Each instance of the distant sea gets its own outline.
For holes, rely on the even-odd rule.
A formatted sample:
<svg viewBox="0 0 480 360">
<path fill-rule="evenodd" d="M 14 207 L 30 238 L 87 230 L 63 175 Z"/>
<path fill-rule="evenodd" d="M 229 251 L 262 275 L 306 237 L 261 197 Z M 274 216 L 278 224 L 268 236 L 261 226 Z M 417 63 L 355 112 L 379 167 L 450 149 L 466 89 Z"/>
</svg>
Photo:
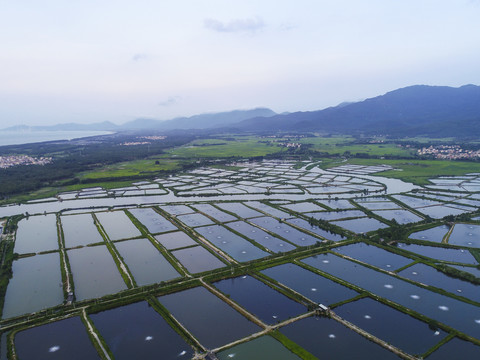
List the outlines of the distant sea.
<svg viewBox="0 0 480 360">
<path fill-rule="evenodd" d="M 104 131 L 0 131 L 0 146 L 11 145 L 16 145 L 50 141 L 65 140 L 69 140 L 86 137 L 104 135 L 109 134 L 112 132 Z"/>
</svg>

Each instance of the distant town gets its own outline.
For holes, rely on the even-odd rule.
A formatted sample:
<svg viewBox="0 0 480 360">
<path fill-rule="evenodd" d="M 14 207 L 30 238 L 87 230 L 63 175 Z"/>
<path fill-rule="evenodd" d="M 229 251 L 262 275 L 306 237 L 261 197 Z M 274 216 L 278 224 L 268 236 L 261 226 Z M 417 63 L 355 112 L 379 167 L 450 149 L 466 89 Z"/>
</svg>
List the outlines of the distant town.
<svg viewBox="0 0 480 360">
<path fill-rule="evenodd" d="M 425 147 L 418 150 L 417 154 L 421 156 L 427 155 L 431 155 L 438 159 L 446 159 L 450 160 L 463 159 L 474 159 L 480 157 L 480 150 L 475 151 L 462 149 L 459 145 L 442 145 L 436 146 Z"/>
<path fill-rule="evenodd" d="M 53 161 L 51 157 L 42 157 L 36 158 L 26 155 L 12 155 L 10 156 L 0 156 L 0 168 L 4 169 L 15 166 L 24 165 L 45 165 L 50 163 Z"/>
</svg>

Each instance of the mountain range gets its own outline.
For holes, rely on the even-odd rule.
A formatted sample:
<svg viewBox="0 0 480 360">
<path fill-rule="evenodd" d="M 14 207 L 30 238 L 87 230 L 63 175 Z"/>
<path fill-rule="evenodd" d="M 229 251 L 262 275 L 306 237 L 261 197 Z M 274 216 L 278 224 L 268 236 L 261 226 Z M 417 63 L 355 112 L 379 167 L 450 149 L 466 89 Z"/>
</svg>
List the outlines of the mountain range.
<svg viewBox="0 0 480 360">
<path fill-rule="evenodd" d="M 480 133 L 480 86 L 472 85 L 465 85 L 457 88 L 442 86 L 415 85 L 395 90 L 380 96 L 353 103 L 343 103 L 337 106 L 315 111 L 278 114 L 268 108 L 259 108 L 251 110 L 237 110 L 223 113 L 205 114 L 162 121 L 151 119 L 138 119 L 119 125 L 108 122 L 87 125 L 73 124 L 64 124 L 47 127 L 34 127 L 30 130 L 107 130 L 114 131 L 155 129 L 162 130 L 185 129 L 207 129 L 222 128 L 235 131 L 311 131 L 327 133 L 366 134 L 386 134 L 399 136 L 470 137 Z M 21 126 L 9 129 L 21 130 Z"/>
</svg>

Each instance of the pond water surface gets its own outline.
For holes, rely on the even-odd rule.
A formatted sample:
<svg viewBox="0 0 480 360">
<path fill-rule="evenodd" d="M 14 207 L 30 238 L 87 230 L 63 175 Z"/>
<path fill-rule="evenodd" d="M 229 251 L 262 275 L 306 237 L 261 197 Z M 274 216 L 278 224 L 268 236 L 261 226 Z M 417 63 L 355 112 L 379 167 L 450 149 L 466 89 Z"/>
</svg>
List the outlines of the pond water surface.
<svg viewBox="0 0 480 360">
<path fill-rule="evenodd" d="M 104 240 L 98 231 L 91 214 L 80 214 L 78 215 L 61 216 L 61 221 L 64 235 L 65 247 L 68 248 L 79 246 L 84 246 L 88 244 L 103 242 Z"/>
<path fill-rule="evenodd" d="M 480 302 L 480 285 L 475 285 L 467 281 L 451 277 L 434 268 L 420 263 L 418 263 L 398 273 L 400 276 L 428 285 L 443 289 L 456 295 L 468 298 L 475 301 Z"/>
<path fill-rule="evenodd" d="M 6 292 L 2 318 L 7 318 L 37 311 L 46 308 L 58 305 L 62 303 L 64 299 L 63 294 L 63 288 L 60 267 L 60 257 L 58 252 L 18 259 L 14 261 L 12 265 L 13 278 L 9 282 Z"/>
<path fill-rule="evenodd" d="M 314 273 L 299 266 L 294 264 L 284 264 L 260 271 L 265 275 L 292 289 L 315 302 L 330 305 L 357 296 L 357 292 L 324 277 Z"/>
<path fill-rule="evenodd" d="M 445 225 L 441 225 L 433 228 L 421 231 L 415 232 L 409 235 L 409 238 L 414 239 L 429 241 L 436 242 L 438 243 L 442 242 L 443 238 L 449 230 L 449 227 Z"/>
<path fill-rule="evenodd" d="M 272 324 L 283 321 L 289 318 L 295 317 L 307 311 L 306 307 L 294 301 L 277 291 L 271 288 L 262 282 L 250 276 L 243 276 L 224 280 L 213 283 L 213 285 L 241 306 L 267 324 Z"/>
<path fill-rule="evenodd" d="M 207 348 L 212 349 L 229 343 L 261 330 L 257 325 L 248 320 L 235 310 L 203 287 L 194 288 L 159 297 L 158 299 L 173 315 L 178 320 Z"/>
<path fill-rule="evenodd" d="M 429 356 L 427 360 L 447 360 L 458 359 L 460 355 L 462 359 L 480 359 L 480 346 L 474 344 L 470 342 L 465 341 L 458 338 L 453 338 Z"/>
<path fill-rule="evenodd" d="M 241 344 L 220 352 L 216 354 L 219 360 L 228 360 L 232 359 L 239 360 L 264 360 L 268 359 L 283 360 L 302 360 L 297 356 L 284 347 L 280 342 L 269 336 L 263 336 L 256 339 Z"/>
<path fill-rule="evenodd" d="M 34 253 L 58 249 L 58 242 L 56 220 L 56 216 L 52 214 L 47 215 L 31 216 L 19 221 L 16 236 L 14 252 L 19 254 L 30 253 Z"/>
<path fill-rule="evenodd" d="M 478 264 L 476 260 L 468 250 L 460 249 L 452 249 L 440 247 L 418 245 L 414 244 L 407 244 L 399 243 L 398 247 L 405 250 L 434 259 L 445 261 L 462 263 L 467 264 Z"/>
<path fill-rule="evenodd" d="M 122 257 L 133 276 L 137 284 L 141 286 L 168 280 L 181 276 L 162 254 L 160 253 L 148 239 L 137 239 L 119 242 L 115 242 L 115 246 Z"/>
<path fill-rule="evenodd" d="M 270 250 L 274 252 L 287 252 L 292 250 L 296 248 L 295 246 L 289 243 L 279 239 L 252 225 L 242 221 L 233 222 L 225 225 L 238 232 L 259 244 Z"/>
<path fill-rule="evenodd" d="M 129 212 L 135 217 L 147 228 L 149 232 L 153 234 L 166 232 L 170 231 L 177 230 L 177 227 L 158 213 L 152 208 L 137 208 L 135 209 L 129 209 Z"/>
<path fill-rule="evenodd" d="M 331 254 L 323 254 L 301 260 L 305 263 L 367 290 L 377 295 L 392 301 L 459 330 L 480 340 L 480 308 L 476 306 L 436 293 L 412 284 L 393 276 L 382 273 Z"/>
<path fill-rule="evenodd" d="M 196 245 L 199 244 L 195 241 L 185 233 L 180 231 L 178 231 L 169 233 L 155 236 L 155 239 L 159 241 L 166 249 L 176 249 L 188 246 Z"/>
<path fill-rule="evenodd" d="M 428 324 L 414 318 L 388 306 L 369 298 L 364 298 L 359 300 L 343 305 L 334 309 L 336 314 L 373 335 L 411 354 L 422 354 L 439 342 L 448 334 L 438 329 L 431 329 Z"/>
<path fill-rule="evenodd" d="M 328 359 L 335 359 L 348 360 L 352 359 L 359 360 L 363 360 L 380 359 L 384 360 L 393 359 L 400 359 L 395 354 L 370 341 L 357 333 L 336 321 L 329 318 L 321 317 L 311 317 L 297 321 L 282 328 L 279 331 L 304 348 L 312 354 L 320 359 L 324 359 L 328 353 Z"/>
<path fill-rule="evenodd" d="M 197 273 L 211 270 L 219 268 L 226 266 L 226 264 L 221 261 L 211 253 L 207 250 L 201 246 L 193 247 L 172 251 L 172 255 L 174 255 L 187 270 L 191 273 Z"/>
<path fill-rule="evenodd" d="M 249 220 L 250 222 L 259 226 L 275 234 L 277 234 L 287 240 L 299 246 L 306 246 L 315 244 L 322 240 L 298 230 L 291 226 L 287 224 L 270 217 L 262 217 Z"/>
<path fill-rule="evenodd" d="M 15 337 L 15 346 L 18 357 L 23 360 L 54 359 L 70 359 L 75 360 L 96 359 L 100 358 L 89 338 L 85 327 L 79 317 L 73 317 L 67 319 L 31 328 L 17 333 Z"/>
<path fill-rule="evenodd" d="M 140 231 L 138 230 L 128 217 L 123 211 L 117 211 L 113 212 L 101 212 L 95 214 L 98 219 L 103 227 L 108 236 L 112 241 L 131 238 L 137 237 L 141 235 Z"/>
<path fill-rule="evenodd" d="M 90 317 L 109 347 L 116 359 L 190 359 L 193 354 L 193 350 L 179 334 L 173 330 L 163 318 L 146 302 L 140 302 L 93 314 Z"/>
<path fill-rule="evenodd" d="M 402 267 L 414 261 L 414 260 L 401 256 L 378 247 L 360 242 L 353 244 L 334 248 L 332 251 L 348 256 L 352 258 L 386 270 L 391 271 Z"/>
<path fill-rule="evenodd" d="M 456 224 L 448 240 L 449 244 L 461 246 L 479 248 L 480 246 L 480 226 L 476 225 L 468 224 Z"/>
<path fill-rule="evenodd" d="M 108 294 L 112 294 L 127 288 L 123 280 L 111 255 L 106 246 L 102 246 L 87 247 L 67 251 L 73 278 L 76 299 L 80 300 L 100 297 Z"/>
<path fill-rule="evenodd" d="M 267 253 L 260 249 L 247 240 L 231 232 L 219 225 L 214 225 L 210 226 L 198 228 L 195 230 L 220 249 L 224 251 L 235 259 L 242 262 L 261 258 L 270 255 Z"/>
</svg>

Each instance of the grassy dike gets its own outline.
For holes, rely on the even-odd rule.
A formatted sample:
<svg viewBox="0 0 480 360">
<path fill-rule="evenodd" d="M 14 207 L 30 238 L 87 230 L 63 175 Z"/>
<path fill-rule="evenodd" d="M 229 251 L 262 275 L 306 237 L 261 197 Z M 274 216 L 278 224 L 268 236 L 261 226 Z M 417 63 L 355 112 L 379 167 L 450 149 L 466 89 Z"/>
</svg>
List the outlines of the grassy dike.
<svg viewBox="0 0 480 360">
<path fill-rule="evenodd" d="M 57 214 L 57 232 L 59 248 L 61 270 L 61 274 L 63 286 L 64 298 L 66 300 L 70 291 L 74 293 L 75 289 L 74 286 L 72 273 L 69 261 L 65 247 L 65 239 L 64 234 L 63 227 L 61 223 L 61 219 L 59 214 Z"/>
<path fill-rule="evenodd" d="M 130 289 L 137 286 L 137 285 L 132 275 L 127 266 L 124 262 L 122 258 L 115 248 L 95 214 L 92 214 L 96 226 L 100 234 L 104 240 L 108 250 L 111 254 L 124 281 L 128 288 Z"/>
</svg>

